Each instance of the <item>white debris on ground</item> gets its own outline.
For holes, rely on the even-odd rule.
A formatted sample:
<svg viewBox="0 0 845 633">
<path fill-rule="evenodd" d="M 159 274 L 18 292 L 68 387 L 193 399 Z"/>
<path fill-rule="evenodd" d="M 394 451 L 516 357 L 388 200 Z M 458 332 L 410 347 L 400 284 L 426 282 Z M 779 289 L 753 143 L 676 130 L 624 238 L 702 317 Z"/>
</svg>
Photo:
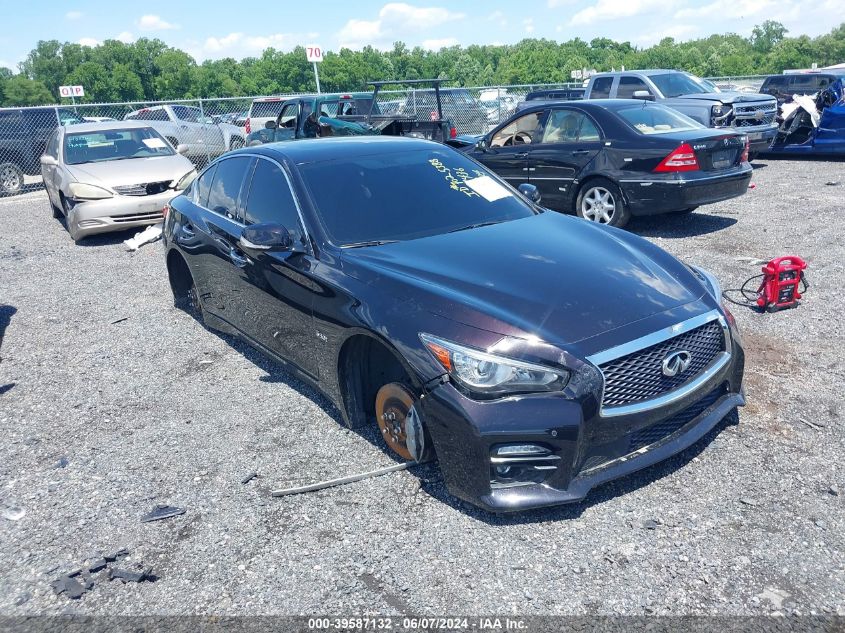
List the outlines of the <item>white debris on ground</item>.
<svg viewBox="0 0 845 633">
<path fill-rule="evenodd" d="M 146 244 L 154 242 L 161 238 L 163 227 L 163 222 L 147 227 L 144 231 L 140 232 L 133 237 L 123 242 L 129 251 L 134 251 Z"/>
</svg>

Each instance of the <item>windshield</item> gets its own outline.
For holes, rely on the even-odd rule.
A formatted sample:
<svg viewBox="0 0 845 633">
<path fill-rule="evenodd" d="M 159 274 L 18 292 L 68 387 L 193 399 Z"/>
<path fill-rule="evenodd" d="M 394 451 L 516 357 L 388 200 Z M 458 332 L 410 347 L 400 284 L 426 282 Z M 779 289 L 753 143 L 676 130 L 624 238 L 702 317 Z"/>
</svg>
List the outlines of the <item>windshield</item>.
<svg viewBox="0 0 845 633">
<path fill-rule="evenodd" d="M 529 204 L 464 155 L 446 148 L 431 149 L 375 154 L 308 164 L 300 168 L 317 206 L 319 215 L 331 241 L 338 246 L 362 245 L 367 243 L 409 240 L 447 233 L 479 224 L 495 223 L 527 217 L 538 213 Z"/>
<path fill-rule="evenodd" d="M 631 127 L 640 134 L 651 135 L 690 130 L 701 129 L 705 127 L 694 120 L 674 110 L 658 104 L 647 104 L 624 107 L 616 110 L 616 114 Z"/>
<path fill-rule="evenodd" d="M 649 75 L 649 78 L 657 87 L 664 97 L 669 98 L 692 94 L 701 94 L 713 92 L 712 88 L 706 85 L 698 78 L 686 73 L 675 72 L 671 73 Z"/>
<path fill-rule="evenodd" d="M 100 130 L 88 132 L 66 134 L 64 142 L 64 158 L 67 165 L 157 156 L 169 156 L 174 154 L 174 150 L 157 132 L 150 128 L 134 128 L 130 129 Z"/>
</svg>

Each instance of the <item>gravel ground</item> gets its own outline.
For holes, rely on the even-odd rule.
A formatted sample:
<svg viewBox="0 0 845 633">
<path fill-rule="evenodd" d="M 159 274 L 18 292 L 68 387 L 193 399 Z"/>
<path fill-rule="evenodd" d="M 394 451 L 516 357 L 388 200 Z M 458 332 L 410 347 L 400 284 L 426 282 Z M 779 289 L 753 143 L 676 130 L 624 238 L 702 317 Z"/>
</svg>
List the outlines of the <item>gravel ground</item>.
<svg viewBox="0 0 845 633">
<path fill-rule="evenodd" d="M 0 332 L 7 323 L 0 356 L 0 614 L 280 614 L 319 613 L 678 614 L 845 613 L 845 580 L 843 374 L 843 255 L 845 163 L 770 161 L 757 163 L 756 188 L 739 200 L 714 205 L 693 215 L 633 221 L 630 228 L 690 262 L 711 268 L 728 288 L 760 270 L 748 260 L 795 253 L 807 258 L 812 289 L 799 309 L 767 316 L 736 307 L 747 350 L 747 407 L 690 450 L 662 464 L 594 491 L 584 504 L 514 516 L 491 516 L 448 498 L 434 465 L 306 495 L 275 499 L 270 490 L 393 464 L 373 437 L 345 430 L 328 401 L 234 340 L 211 332 L 171 306 L 160 243 L 127 254 L 120 242 L 132 234 L 105 235 L 74 246 L 59 222 L 51 219 L 43 190 L 0 201 Z M 50 583 L 59 576 L 122 546 L 132 555 L 114 567 L 150 566 L 159 580 L 137 584 L 100 581 L 78 601 L 54 595 Z M 159 502 L 185 507 L 186 514 L 152 524 L 139 519 Z M 18 505 L 26 514 L 16 522 L 2 516 Z M 259 477 L 243 485 L 240 479 L 253 470 Z"/>
</svg>

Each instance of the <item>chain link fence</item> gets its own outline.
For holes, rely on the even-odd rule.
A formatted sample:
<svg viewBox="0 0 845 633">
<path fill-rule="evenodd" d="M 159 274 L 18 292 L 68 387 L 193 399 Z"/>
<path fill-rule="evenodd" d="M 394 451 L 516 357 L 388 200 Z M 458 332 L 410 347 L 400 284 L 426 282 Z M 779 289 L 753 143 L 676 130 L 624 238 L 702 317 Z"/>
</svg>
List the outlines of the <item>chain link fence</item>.
<svg viewBox="0 0 845 633">
<path fill-rule="evenodd" d="M 41 188 L 41 157 L 58 126 L 70 126 L 91 122 L 112 122 L 131 120 L 147 122 L 175 148 L 179 147 L 192 162 L 200 167 L 223 153 L 247 145 L 249 133 L 277 114 L 271 104 L 279 108 L 283 100 L 297 95 L 285 94 L 272 97 L 249 97 L 99 104 L 63 104 L 55 106 L 0 108 L 0 196 L 14 195 Z M 581 87 L 580 83 L 532 84 L 489 87 L 441 88 L 442 115 L 451 122 L 458 134 L 483 134 L 513 114 L 529 92 L 540 89 Z M 378 93 L 377 104 L 379 114 L 429 119 L 436 107 L 432 88 L 400 90 L 383 90 Z M 710 79 L 721 88 L 756 91 L 763 82 L 761 77 L 720 77 Z M 250 110 L 256 98 L 264 104 L 253 112 L 254 124 L 250 120 Z"/>
</svg>

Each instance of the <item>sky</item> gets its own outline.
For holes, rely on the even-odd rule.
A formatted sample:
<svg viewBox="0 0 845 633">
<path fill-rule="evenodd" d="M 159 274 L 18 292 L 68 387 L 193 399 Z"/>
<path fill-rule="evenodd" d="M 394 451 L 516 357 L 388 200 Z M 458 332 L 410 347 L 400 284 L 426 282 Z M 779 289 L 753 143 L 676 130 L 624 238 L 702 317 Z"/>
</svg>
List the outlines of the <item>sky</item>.
<svg viewBox="0 0 845 633">
<path fill-rule="evenodd" d="M 359 49 L 366 45 L 388 50 L 396 40 L 434 50 L 456 44 L 511 44 L 530 36 L 563 41 L 578 37 L 588 41 L 596 37 L 606 37 L 644 47 L 670 35 L 679 41 L 717 33 L 733 32 L 748 36 L 754 26 L 769 18 L 784 23 L 792 35 L 821 35 L 845 19 L 845 0 L 522 0 L 451 1 L 427 0 L 388 3 L 383 0 L 355 0 L 351 2 L 286 0 L 241 4 L 199 0 L 124 2 L 117 0 L 54 0 L 48 3 L 0 0 L 0 65 L 14 69 L 40 39 L 55 39 L 92 45 L 110 38 L 129 42 L 141 37 L 156 37 L 191 54 L 197 61 L 227 57 L 258 56 L 267 46 L 286 51 L 298 45 L 319 44 L 324 50 Z"/>
</svg>

